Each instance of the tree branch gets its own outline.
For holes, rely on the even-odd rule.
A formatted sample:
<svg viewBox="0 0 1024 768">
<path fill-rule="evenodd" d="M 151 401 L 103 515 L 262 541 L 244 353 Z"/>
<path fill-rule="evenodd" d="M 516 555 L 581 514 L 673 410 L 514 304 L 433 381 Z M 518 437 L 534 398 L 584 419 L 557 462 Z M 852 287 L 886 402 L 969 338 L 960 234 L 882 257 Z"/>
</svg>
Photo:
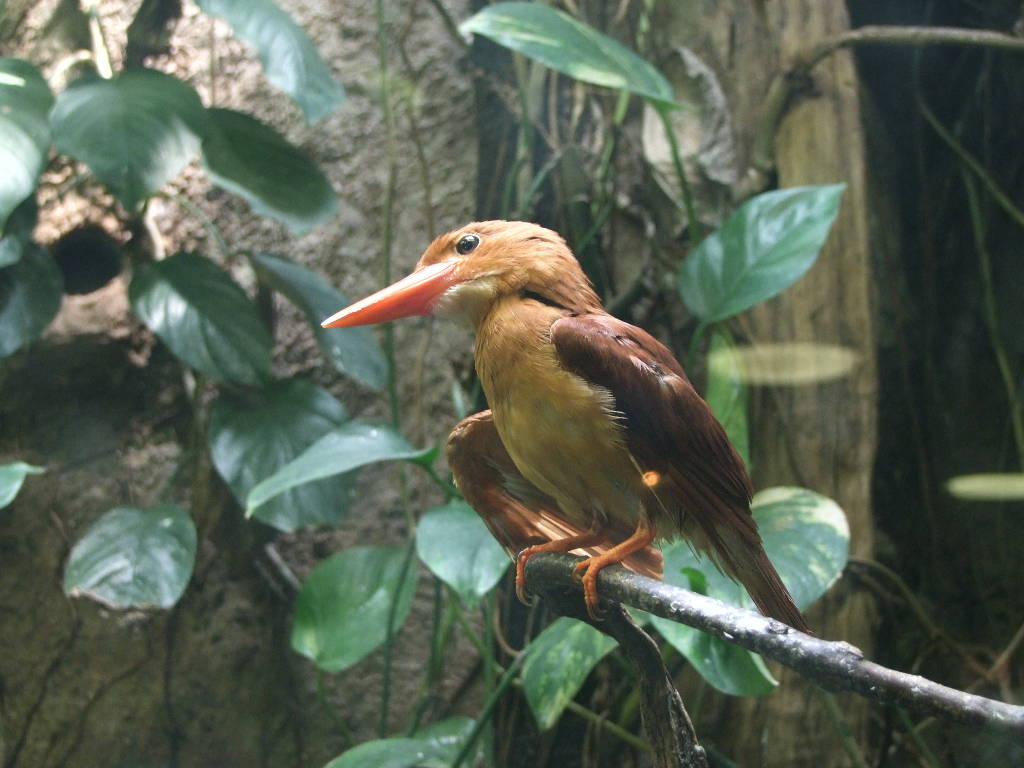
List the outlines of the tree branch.
<svg viewBox="0 0 1024 768">
<path fill-rule="evenodd" d="M 794 93 L 801 84 L 806 82 L 812 69 L 823 59 L 841 49 L 855 45 L 872 44 L 915 46 L 938 45 L 953 45 L 994 48 L 1024 54 L 1024 38 L 993 31 L 961 28 L 879 25 L 851 29 L 819 42 L 793 57 L 773 79 L 764 98 L 763 115 L 753 141 L 749 167 L 732 192 L 734 198 L 738 203 L 764 189 L 774 168 L 774 145 L 777 129 Z"/>
<path fill-rule="evenodd" d="M 821 688 L 831 691 L 851 691 L 871 700 L 900 706 L 969 725 L 982 725 L 1024 737 L 1024 706 L 1017 706 L 971 694 L 939 684 L 922 677 L 896 671 L 866 660 L 858 649 L 847 643 L 827 641 L 804 634 L 777 621 L 705 596 L 645 577 L 617 566 L 601 570 L 598 580 L 599 593 L 604 597 L 698 629 L 762 655 L 796 671 Z M 573 590 L 573 600 L 581 590 L 580 584 L 572 575 L 572 568 L 579 558 L 556 554 L 541 554 L 529 559 L 526 572 L 528 590 L 551 594 L 555 590 Z"/>
</svg>

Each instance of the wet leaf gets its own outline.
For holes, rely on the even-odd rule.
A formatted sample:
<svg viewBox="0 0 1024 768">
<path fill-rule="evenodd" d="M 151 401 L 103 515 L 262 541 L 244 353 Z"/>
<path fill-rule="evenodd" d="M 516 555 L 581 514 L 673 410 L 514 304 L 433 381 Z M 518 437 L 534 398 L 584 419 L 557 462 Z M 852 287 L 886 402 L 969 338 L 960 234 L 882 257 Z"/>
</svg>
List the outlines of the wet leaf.
<svg viewBox="0 0 1024 768">
<path fill-rule="evenodd" d="M 297 598 L 291 641 L 294 650 L 312 660 L 324 671 L 336 672 L 354 665 L 385 641 L 389 614 L 393 600 L 398 600 L 394 623 L 395 633 L 402 626 L 408 614 L 418 578 L 415 560 L 411 561 L 400 586 L 399 581 L 406 552 L 405 548 L 389 547 L 353 547 L 329 558 L 319 565 L 305 581 Z"/>
<path fill-rule="evenodd" d="M 115 608 L 144 607 L 171 608 L 184 592 L 192 573 L 196 550 L 196 529 L 186 509 L 176 505 L 163 505 L 148 510 L 125 507 L 112 509 L 94 522 L 72 549 L 65 569 L 64 591 L 73 596 L 86 596 Z"/>
<path fill-rule="evenodd" d="M 284 466 L 326 433 L 343 425 L 348 417 L 342 404 L 324 390 L 299 379 L 274 381 L 261 389 L 222 393 L 210 411 L 209 442 L 212 461 L 240 503 L 244 505 L 248 493 L 257 482 Z M 351 481 L 344 474 L 295 487 L 269 501 L 256 511 L 256 518 L 281 530 L 291 531 L 304 526 L 337 524 L 346 514 L 351 492 Z"/>
<path fill-rule="evenodd" d="M 567 705 L 574 697 L 595 665 L 617 645 L 616 641 L 583 622 L 566 617 L 559 617 L 531 642 L 526 651 L 522 674 L 523 691 L 541 730 L 546 730 L 556 723 Z"/>
<path fill-rule="evenodd" d="M 511 563 L 509 557 L 496 541 L 475 511 L 463 501 L 453 501 L 443 506 L 434 508 L 425 513 L 417 526 L 416 543 L 418 556 L 436 576 L 454 589 L 468 606 L 473 607 L 500 579 Z"/>
<path fill-rule="evenodd" d="M 327 764 L 326 768 L 449 768 L 453 763 L 466 739 L 474 726 L 474 721 L 466 717 L 456 716 L 418 729 L 412 737 L 381 739 L 363 743 L 347 751 Z M 470 760 L 467 765 L 475 764 Z"/>
<path fill-rule="evenodd" d="M 678 276 L 678 290 L 687 307 L 706 324 L 724 320 L 782 292 L 806 273 L 816 260 L 837 214 L 844 184 L 797 187 L 764 193 L 747 201 L 728 217 L 722 227 L 702 241 L 684 261 Z"/>
</svg>

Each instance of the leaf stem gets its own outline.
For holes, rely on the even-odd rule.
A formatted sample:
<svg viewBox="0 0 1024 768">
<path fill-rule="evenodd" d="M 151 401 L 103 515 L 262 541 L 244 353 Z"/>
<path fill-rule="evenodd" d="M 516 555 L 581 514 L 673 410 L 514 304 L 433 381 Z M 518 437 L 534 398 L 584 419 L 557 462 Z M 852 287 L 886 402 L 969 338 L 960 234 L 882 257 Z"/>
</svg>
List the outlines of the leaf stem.
<svg viewBox="0 0 1024 768">
<path fill-rule="evenodd" d="M 229 261 L 234 258 L 234 253 L 227 243 L 219 229 L 209 216 L 197 205 L 187 198 L 174 192 L 159 191 L 158 196 L 176 203 L 198 219 L 211 238 L 217 249 L 225 259 Z"/>
<path fill-rule="evenodd" d="M 670 148 L 673 165 L 679 184 L 687 218 L 691 244 L 696 244 L 703 240 L 703 231 L 696 213 L 690 188 L 687 180 L 678 142 L 670 120 L 668 107 L 651 104 L 661 119 Z"/>
<path fill-rule="evenodd" d="M 451 768 L 460 768 L 472 751 L 485 726 L 489 721 L 497 704 L 501 697 L 514 680 L 525 658 L 525 654 L 520 654 L 508 667 L 487 699 L 470 733 L 452 764 Z"/>
<path fill-rule="evenodd" d="M 414 539 L 411 534 L 406 547 L 393 598 L 390 603 L 389 608 L 385 638 L 382 677 L 382 694 L 378 734 L 379 738 L 386 738 L 389 726 L 389 712 L 393 658 L 393 645 L 397 615 L 397 611 L 401 595 L 410 567 L 414 550 Z"/>
</svg>

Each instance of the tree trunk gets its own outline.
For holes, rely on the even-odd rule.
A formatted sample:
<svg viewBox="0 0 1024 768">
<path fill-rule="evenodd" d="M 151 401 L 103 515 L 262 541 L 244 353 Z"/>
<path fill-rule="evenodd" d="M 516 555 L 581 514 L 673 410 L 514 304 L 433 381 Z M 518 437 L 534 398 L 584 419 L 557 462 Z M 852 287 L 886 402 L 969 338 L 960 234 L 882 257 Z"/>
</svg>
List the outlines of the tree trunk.
<svg viewBox="0 0 1024 768">
<path fill-rule="evenodd" d="M 804 341 L 842 345 L 856 351 L 858 364 L 846 378 L 817 385 L 756 390 L 752 399 L 752 468 L 756 489 L 777 485 L 803 485 L 836 499 L 849 517 L 852 553 L 865 558 L 872 552 L 871 474 L 876 442 L 876 371 L 871 296 L 865 150 L 856 74 L 850 53 L 838 52 L 816 66 L 807 89 L 797 94 L 784 114 L 774 139 L 778 187 L 846 182 L 841 210 L 816 266 L 791 289 L 742 318 L 737 329 L 750 343 Z M 685 45 L 715 70 L 722 82 L 735 123 L 739 168 L 747 165 L 763 119 L 770 80 L 812 44 L 848 28 L 849 21 L 843 4 L 804 2 L 757 4 L 764 11 L 753 13 L 748 2 L 709 3 L 697 10 L 684 3 L 672 9 L 669 46 Z M 833 717 L 822 695 L 792 674 L 779 670 L 780 689 L 765 698 L 740 700 L 716 697 L 701 718 L 720 739 L 719 750 L 742 766 L 825 766 L 849 764 Z M 868 599 L 843 579 L 807 616 L 812 626 L 822 637 L 847 640 L 869 653 L 874 619 Z M 859 743 L 863 744 L 869 708 L 861 701 L 844 697 L 841 715 Z"/>
</svg>

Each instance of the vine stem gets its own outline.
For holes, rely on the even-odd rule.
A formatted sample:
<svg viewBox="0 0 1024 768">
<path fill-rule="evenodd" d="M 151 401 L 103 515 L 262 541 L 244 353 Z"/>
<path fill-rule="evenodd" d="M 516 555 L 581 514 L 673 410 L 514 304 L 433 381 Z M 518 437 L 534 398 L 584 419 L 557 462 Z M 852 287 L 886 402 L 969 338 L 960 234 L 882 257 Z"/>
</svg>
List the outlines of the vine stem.
<svg viewBox="0 0 1024 768">
<path fill-rule="evenodd" d="M 102 78 L 109 79 L 113 77 L 113 72 L 109 53 L 109 49 L 103 29 L 100 16 L 98 0 L 83 0 L 82 7 L 88 17 L 91 41 L 93 50 L 92 58 L 96 66 L 97 71 Z"/>
<path fill-rule="evenodd" d="M 678 180 L 687 218 L 691 242 L 697 245 L 703 238 L 703 231 L 695 211 L 692 195 L 686 176 L 679 146 L 670 118 L 670 110 L 664 106 L 651 104 L 661 119 L 664 131 L 668 140 L 674 169 Z"/>
</svg>

